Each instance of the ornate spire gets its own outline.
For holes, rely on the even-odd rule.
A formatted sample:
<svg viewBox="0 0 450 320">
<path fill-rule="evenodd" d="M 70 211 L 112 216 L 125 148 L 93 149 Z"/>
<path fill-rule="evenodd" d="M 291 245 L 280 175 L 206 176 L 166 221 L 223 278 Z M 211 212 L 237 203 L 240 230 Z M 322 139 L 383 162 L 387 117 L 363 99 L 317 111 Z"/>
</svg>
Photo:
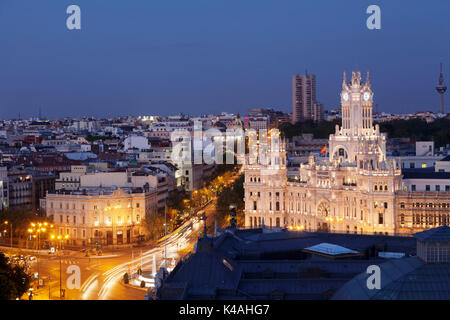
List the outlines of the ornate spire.
<svg viewBox="0 0 450 320">
<path fill-rule="evenodd" d="M 366 84 L 369 84 L 370 86 L 370 71 L 367 71 Z"/>
<path fill-rule="evenodd" d="M 343 77 L 342 88 L 345 89 L 343 90 L 348 89 L 347 79 L 345 70 L 343 73 Z"/>
</svg>

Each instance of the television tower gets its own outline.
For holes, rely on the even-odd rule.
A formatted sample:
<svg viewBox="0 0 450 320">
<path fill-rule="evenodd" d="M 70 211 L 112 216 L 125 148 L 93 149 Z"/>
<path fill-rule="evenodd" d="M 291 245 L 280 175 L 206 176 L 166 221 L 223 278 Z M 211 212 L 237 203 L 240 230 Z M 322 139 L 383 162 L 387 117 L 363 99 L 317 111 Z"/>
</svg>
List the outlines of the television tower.
<svg viewBox="0 0 450 320">
<path fill-rule="evenodd" d="M 442 66 L 442 59 L 441 57 L 440 68 L 440 73 L 438 86 L 436 88 L 437 91 L 440 95 L 440 113 L 443 114 L 444 114 L 444 98 L 443 96 L 447 89 L 444 82 Z"/>
</svg>

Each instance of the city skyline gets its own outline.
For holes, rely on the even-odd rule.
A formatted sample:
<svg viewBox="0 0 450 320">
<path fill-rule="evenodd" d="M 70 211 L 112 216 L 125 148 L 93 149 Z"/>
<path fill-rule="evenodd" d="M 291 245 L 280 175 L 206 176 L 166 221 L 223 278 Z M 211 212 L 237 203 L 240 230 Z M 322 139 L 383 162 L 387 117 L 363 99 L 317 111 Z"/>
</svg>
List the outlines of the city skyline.
<svg viewBox="0 0 450 320">
<path fill-rule="evenodd" d="M 266 1 L 257 4 L 215 3 L 206 5 L 201 1 L 191 4 L 136 1 L 132 6 L 122 3 L 78 1 L 82 16 L 81 30 L 70 31 L 65 27 L 67 0 L 56 3 L 44 0 L 38 3 L 5 1 L 0 6 L 0 28 L 9 31 L 0 35 L 0 40 L 5 44 L 0 56 L 1 71 L 0 80 L 0 119 L 37 117 L 40 111 L 47 118 L 152 114 L 166 115 L 189 111 L 194 114 L 218 113 L 222 111 L 237 113 L 255 107 L 272 107 L 289 113 L 291 109 L 291 76 L 307 70 L 317 76 L 317 97 L 326 111 L 339 106 L 339 93 L 336 89 L 342 78 L 343 71 L 358 70 L 371 72 L 377 94 L 374 99 L 380 110 L 401 113 L 439 110 L 439 97 L 435 89 L 439 72 L 439 57 L 443 58 L 445 78 L 448 73 L 450 46 L 440 39 L 448 38 L 450 28 L 445 16 L 450 4 L 443 1 L 436 7 L 413 0 L 407 8 L 403 4 L 378 1 L 382 11 L 382 29 L 369 31 L 366 27 L 368 1 L 352 1 L 344 7 L 330 1 L 319 3 L 287 1 L 282 7 Z"/>
</svg>

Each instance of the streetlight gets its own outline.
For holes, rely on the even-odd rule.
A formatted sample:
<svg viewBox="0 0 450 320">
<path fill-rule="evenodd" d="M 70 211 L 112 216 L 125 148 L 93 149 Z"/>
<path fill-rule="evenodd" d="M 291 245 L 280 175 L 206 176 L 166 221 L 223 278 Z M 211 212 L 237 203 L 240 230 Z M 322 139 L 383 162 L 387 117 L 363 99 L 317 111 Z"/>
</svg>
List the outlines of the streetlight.
<svg viewBox="0 0 450 320">
<path fill-rule="evenodd" d="M 63 237 L 62 235 L 58 235 L 57 238 L 59 240 L 60 244 L 60 251 L 59 255 L 60 261 L 60 296 L 60 300 L 62 297 L 62 262 L 62 241 Z M 64 237 L 65 240 L 69 239 L 69 235 L 67 233 Z"/>
<path fill-rule="evenodd" d="M 36 257 L 38 272 L 38 286 L 39 288 L 40 272 L 39 254 L 40 246 L 40 236 L 41 232 L 46 232 L 47 230 L 48 223 L 47 222 L 41 223 L 32 223 L 34 222 L 30 223 L 31 227 L 27 230 L 33 238 L 37 239 L 37 252 Z M 53 225 L 51 225 L 50 228 L 53 228 Z"/>
<path fill-rule="evenodd" d="M 12 223 L 7 222 L 9 221 L 4 221 L 4 224 L 7 225 L 9 224 L 10 228 L 10 244 L 12 250 Z"/>
</svg>

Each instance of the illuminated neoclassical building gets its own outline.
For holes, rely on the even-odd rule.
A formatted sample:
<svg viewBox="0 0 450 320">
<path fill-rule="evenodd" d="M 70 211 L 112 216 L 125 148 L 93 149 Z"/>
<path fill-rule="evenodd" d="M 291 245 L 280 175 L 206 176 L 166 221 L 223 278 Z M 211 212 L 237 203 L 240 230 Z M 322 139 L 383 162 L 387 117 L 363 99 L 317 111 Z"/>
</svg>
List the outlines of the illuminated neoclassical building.
<svg viewBox="0 0 450 320">
<path fill-rule="evenodd" d="M 41 200 L 41 205 L 50 219 L 55 225 L 56 235 L 69 235 L 68 239 L 65 244 L 79 246 L 94 245 L 129 245 L 146 236 L 147 232 L 142 223 L 147 214 L 154 214 L 157 210 L 157 195 L 155 190 L 146 191 L 142 190 L 102 188 L 92 188 L 84 191 L 76 191 L 47 194 L 46 198 Z"/>
<path fill-rule="evenodd" d="M 401 169 L 397 161 L 386 157 L 386 136 L 379 131 L 378 125 L 373 126 L 372 115 L 373 96 L 369 75 L 363 84 L 360 72 L 353 72 L 351 82 L 347 82 L 345 72 L 342 87 L 341 97 L 342 113 L 342 127 L 336 126 L 336 132 L 330 135 L 328 157 L 315 157 L 310 155 L 308 163 L 301 164 L 297 179 L 287 179 L 285 143 L 277 136 L 272 134 L 267 153 L 268 163 L 251 163 L 247 157 L 245 167 L 245 227 L 276 226 L 300 230 L 324 230 L 337 232 L 391 234 L 398 233 L 400 228 L 400 219 L 397 213 L 399 204 L 398 193 L 405 197 L 405 192 Z M 406 233 L 422 230 L 411 224 L 411 229 L 406 226 L 404 217 L 401 232 Z M 448 201 L 448 193 L 439 195 Z"/>
</svg>

